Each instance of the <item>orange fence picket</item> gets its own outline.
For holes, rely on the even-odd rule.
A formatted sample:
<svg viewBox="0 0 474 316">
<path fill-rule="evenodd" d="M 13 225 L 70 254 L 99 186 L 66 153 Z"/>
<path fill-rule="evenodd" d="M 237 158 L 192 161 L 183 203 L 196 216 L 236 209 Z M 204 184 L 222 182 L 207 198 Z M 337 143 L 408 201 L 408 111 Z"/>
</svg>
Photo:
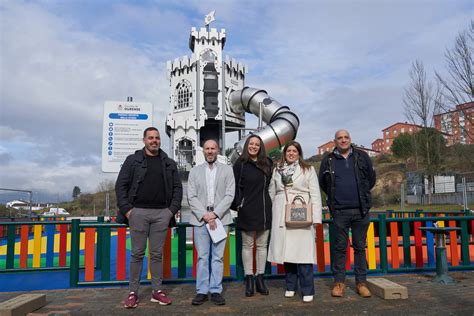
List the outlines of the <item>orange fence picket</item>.
<svg viewBox="0 0 474 316">
<path fill-rule="evenodd" d="M 27 268 L 28 251 L 29 235 L 29 225 L 22 225 L 21 227 L 20 236 L 21 234 L 20 241 L 20 268 Z"/>
<path fill-rule="evenodd" d="M 86 228 L 84 229 L 85 233 L 85 243 L 84 258 L 85 274 L 85 278 L 84 276 L 85 281 L 94 281 L 94 264 L 95 260 L 94 256 L 95 244 L 95 233 L 96 229 L 94 228 Z"/>
<path fill-rule="evenodd" d="M 452 266 L 458 266 L 459 264 L 459 257 L 458 248 L 457 235 L 456 231 L 452 231 L 449 233 L 450 239 L 451 261 Z M 456 221 L 449 220 L 449 227 L 456 227 Z"/>
<path fill-rule="evenodd" d="M 390 229 L 391 249 L 391 256 L 392 268 L 400 268 L 399 253 L 398 239 L 399 241 L 398 234 L 398 223 L 396 222 L 391 222 L 390 225 Z"/>
</svg>

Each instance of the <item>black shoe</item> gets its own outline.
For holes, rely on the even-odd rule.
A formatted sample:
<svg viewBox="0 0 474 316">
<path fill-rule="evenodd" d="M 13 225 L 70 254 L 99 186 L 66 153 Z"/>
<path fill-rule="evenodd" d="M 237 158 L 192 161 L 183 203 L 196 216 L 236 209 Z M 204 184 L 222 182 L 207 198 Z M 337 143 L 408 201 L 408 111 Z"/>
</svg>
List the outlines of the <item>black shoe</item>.
<svg viewBox="0 0 474 316">
<path fill-rule="evenodd" d="M 201 305 L 205 302 L 208 301 L 208 295 L 206 294 L 197 294 L 194 299 L 193 297 L 192 304 L 193 305 Z"/>
<path fill-rule="evenodd" d="M 223 296 L 219 293 L 211 293 L 211 301 L 215 303 L 217 305 L 225 305 L 225 300 Z"/>
<path fill-rule="evenodd" d="M 256 291 L 263 295 L 268 295 L 269 293 L 269 291 L 265 284 L 263 274 L 260 274 L 256 276 Z"/>
<path fill-rule="evenodd" d="M 245 296 L 249 297 L 254 295 L 255 289 L 255 279 L 253 275 L 246 275 L 245 278 Z"/>
</svg>

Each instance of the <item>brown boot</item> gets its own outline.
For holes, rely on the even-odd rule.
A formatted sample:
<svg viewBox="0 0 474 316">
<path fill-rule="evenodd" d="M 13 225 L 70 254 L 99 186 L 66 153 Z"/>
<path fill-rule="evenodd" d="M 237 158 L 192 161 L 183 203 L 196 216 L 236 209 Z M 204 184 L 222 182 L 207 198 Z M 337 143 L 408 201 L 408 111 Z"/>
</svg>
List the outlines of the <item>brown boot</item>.
<svg viewBox="0 0 474 316">
<path fill-rule="evenodd" d="M 356 292 L 362 297 L 367 298 L 371 297 L 371 293 L 366 284 L 361 282 L 356 285 Z"/>
<path fill-rule="evenodd" d="M 344 295 L 345 289 L 345 284 L 340 282 L 336 282 L 334 285 L 333 290 L 332 288 L 331 295 L 334 297 L 341 297 Z"/>
</svg>

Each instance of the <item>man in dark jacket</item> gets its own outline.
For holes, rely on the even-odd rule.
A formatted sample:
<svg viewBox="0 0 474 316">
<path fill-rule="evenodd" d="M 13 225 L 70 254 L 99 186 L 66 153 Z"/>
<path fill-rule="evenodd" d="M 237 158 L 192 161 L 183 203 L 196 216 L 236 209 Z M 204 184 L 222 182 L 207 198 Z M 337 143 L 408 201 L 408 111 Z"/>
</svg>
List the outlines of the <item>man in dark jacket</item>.
<svg viewBox="0 0 474 316">
<path fill-rule="evenodd" d="M 154 126 L 145 129 L 143 138 L 144 148 L 127 157 L 118 176 L 115 189 L 119 209 L 116 222 L 130 225 L 131 251 L 129 278 L 129 294 L 123 305 L 127 308 L 134 308 L 138 306 L 138 290 L 147 240 L 149 240 L 150 267 L 152 286 L 152 294 L 151 301 L 164 305 L 169 305 L 172 301 L 160 288 L 162 283 L 163 269 L 162 257 L 163 253 L 163 247 L 170 221 L 174 223 L 174 216 L 181 207 L 182 195 L 182 185 L 175 162 L 167 156 L 165 152 L 160 149 L 160 134 Z"/>
<path fill-rule="evenodd" d="M 335 135 L 336 148 L 330 153 L 323 157 L 319 174 L 319 182 L 322 189 L 327 194 L 327 204 L 332 216 L 335 235 L 334 260 L 332 266 L 335 282 L 332 292 L 333 297 L 343 297 L 345 289 L 345 266 L 349 232 L 349 227 L 352 232 L 352 245 L 354 253 L 356 288 L 357 293 L 363 297 L 370 297 L 371 293 L 366 285 L 367 265 L 365 252 L 367 232 L 369 225 L 369 217 L 368 212 L 372 205 L 371 190 L 375 184 L 376 176 L 370 159 L 366 153 L 353 147 L 351 143 L 351 138 L 347 130 L 338 130 Z"/>
</svg>

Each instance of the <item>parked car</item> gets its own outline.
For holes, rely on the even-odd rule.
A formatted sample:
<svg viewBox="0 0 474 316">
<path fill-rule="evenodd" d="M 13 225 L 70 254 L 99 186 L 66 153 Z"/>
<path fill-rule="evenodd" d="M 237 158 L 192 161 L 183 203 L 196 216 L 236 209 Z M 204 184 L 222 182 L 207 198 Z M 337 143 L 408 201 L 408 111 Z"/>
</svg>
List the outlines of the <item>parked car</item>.
<svg viewBox="0 0 474 316">
<path fill-rule="evenodd" d="M 42 214 L 44 216 L 66 216 L 71 214 L 68 212 L 63 208 L 52 207 L 52 208 L 48 209 L 50 210 Z"/>
</svg>

